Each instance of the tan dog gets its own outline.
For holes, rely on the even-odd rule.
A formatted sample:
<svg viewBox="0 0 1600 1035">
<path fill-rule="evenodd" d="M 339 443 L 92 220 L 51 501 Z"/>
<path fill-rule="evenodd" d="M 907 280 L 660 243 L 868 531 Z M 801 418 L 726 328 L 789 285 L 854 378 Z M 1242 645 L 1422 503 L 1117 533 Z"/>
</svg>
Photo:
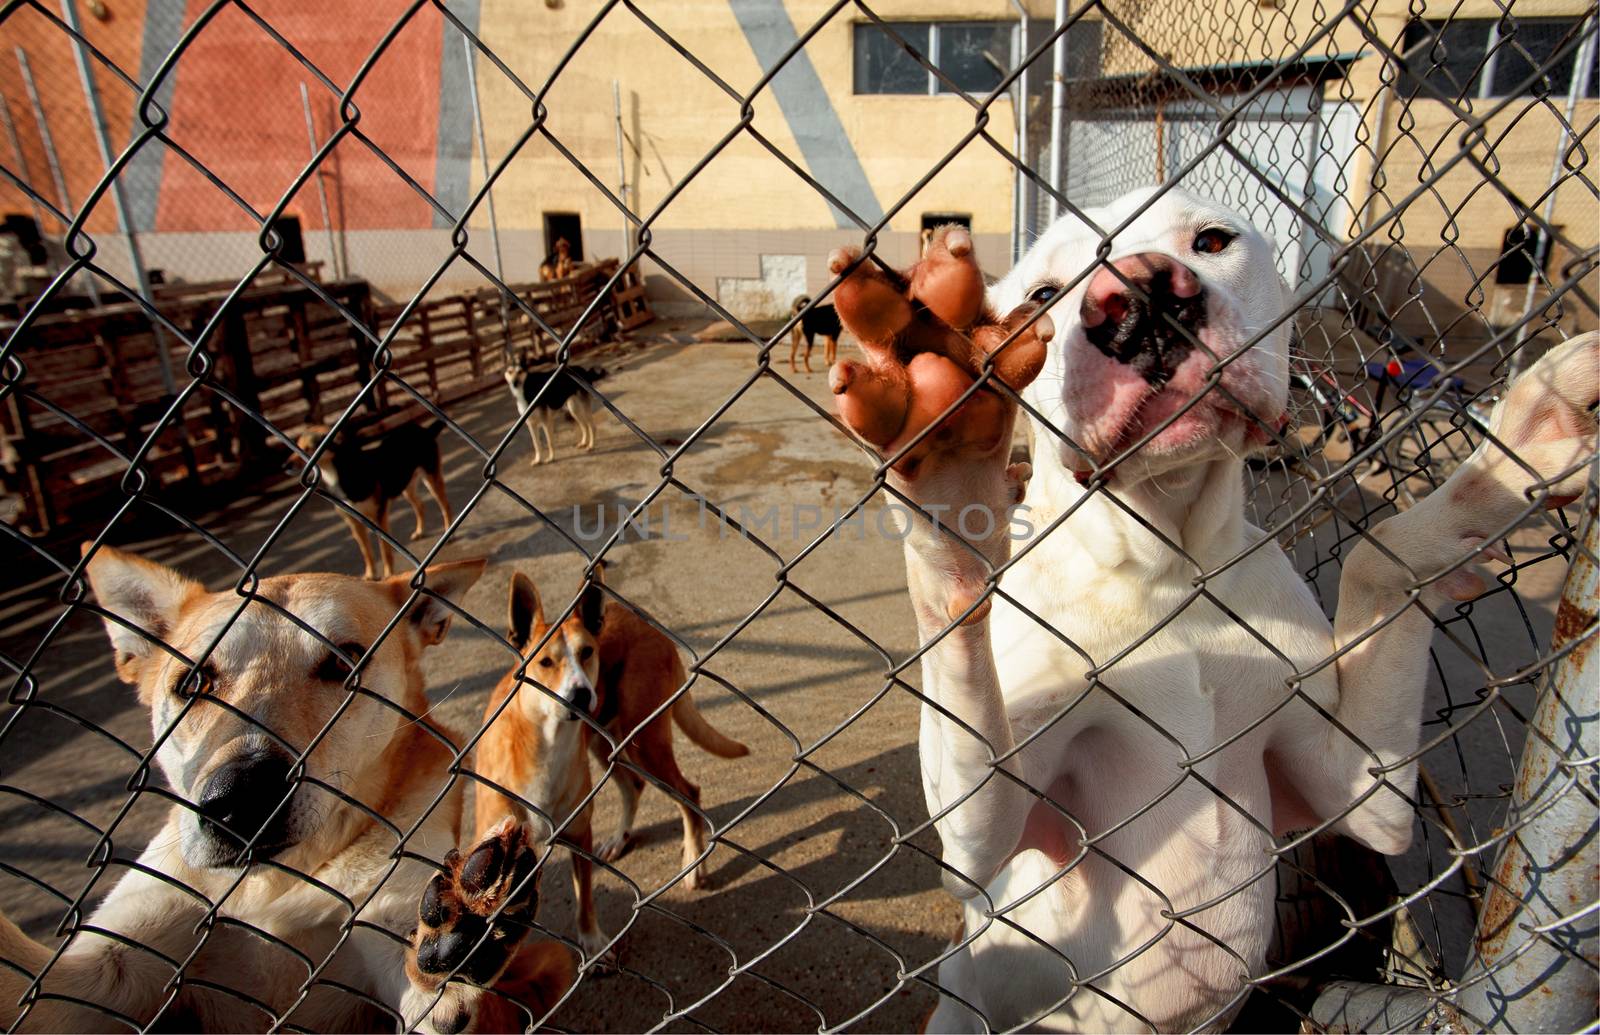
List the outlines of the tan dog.
<svg viewBox="0 0 1600 1035">
<path fill-rule="evenodd" d="M 564 238 L 557 238 L 554 250 L 541 265 L 539 269 L 541 280 L 546 282 L 562 279 L 571 275 L 574 269 L 570 243 Z"/>
<path fill-rule="evenodd" d="M 60 955 L 0 917 L 0 1029 L 105 1031 L 109 1016 L 141 1029 L 155 1022 L 186 1030 L 241 1031 L 283 1026 L 319 1031 L 374 1030 L 396 1024 L 458 1032 L 476 1019 L 504 1023 L 506 1011 L 469 984 L 444 982 L 456 970 L 487 986 L 504 977 L 534 1006 L 555 1001 L 573 979 L 571 955 L 553 942 L 522 945 L 534 909 L 533 850 L 526 829 L 510 821 L 494 828 L 464 861 L 456 851 L 461 802 L 448 773 L 456 754 L 449 739 L 417 718 L 428 710 L 420 661 L 424 650 L 445 638 L 457 600 L 483 573 L 483 560 L 436 565 L 425 572 L 427 591 L 411 604 L 410 576 L 376 583 L 339 575 L 305 574 L 263 579 L 248 603 L 232 590 L 216 593 L 166 567 L 105 546 L 91 556 L 86 570 L 114 649 L 117 670 L 151 714 L 157 763 L 177 798 L 162 828 Z M 376 647 L 379 636 L 403 607 L 410 611 Z M 321 965 L 307 992 L 309 969 L 297 952 Z M 215 903 L 221 924 L 207 921 L 208 903 Z M 423 856 L 446 857 L 440 874 Z M 184 961 L 175 994 L 173 961 Z M 322 634 L 314 637 L 285 612 Z"/>
<path fill-rule="evenodd" d="M 477 828 L 484 831 L 508 815 L 527 815 L 535 831 L 549 839 L 552 828 L 582 808 L 561 833 L 571 846 L 579 944 L 592 957 L 605 943 L 596 918 L 592 894 L 593 842 L 590 809 L 582 804 L 592 788 L 585 746 L 603 763 L 611 748 L 595 729 L 602 728 L 617 741 L 630 737 L 612 777 L 624 800 L 618 831 L 600 847 L 598 857 L 609 864 L 622 857 L 633 842 L 632 826 L 645 774 L 674 793 L 683 819 L 683 863 L 689 888 L 702 886 L 705 824 L 696 810 L 700 791 L 680 770 L 673 751 L 672 720 L 697 746 L 724 759 L 748 755 L 748 748 L 711 728 L 686 691 L 652 720 L 651 716 L 686 683 L 686 673 L 672 641 L 622 604 L 604 601 L 598 577 L 585 588 L 577 608 L 554 629 L 549 626 L 535 585 L 521 573 L 513 574 L 509 603 L 509 639 L 520 652 L 537 647 L 526 663 L 505 676 L 492 694 L 486 713 L 487 730 L 477 748 L 475 770 L 488 781 L 519 796 L 519 802 L 480 781 L 476 801 Z"/>
</svg>

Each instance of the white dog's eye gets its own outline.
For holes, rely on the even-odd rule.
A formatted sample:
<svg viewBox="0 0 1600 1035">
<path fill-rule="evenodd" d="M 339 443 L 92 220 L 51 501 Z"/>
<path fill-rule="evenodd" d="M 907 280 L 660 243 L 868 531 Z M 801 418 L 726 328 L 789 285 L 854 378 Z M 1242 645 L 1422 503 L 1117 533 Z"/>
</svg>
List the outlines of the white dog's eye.
<svg viewBox="0 0 1600 1035">
<path fill-rule="evenodd" d="M 1047 303 L 1061 293 L 1059 285 L 1052 283 L 1045 283 L 1037 286 L 1028 294 L 1028 301 L 1042 305 Z"/>
<path fill-rule="evenodd" d="M 1200 231 L 1196 236 L 1193 243 L 1193 250 L 1198 253 L 1209 254 L 1216 254 L 1222 252 L 1239 235 L 1219 227 L 1212 227 Z"/>
</svg>

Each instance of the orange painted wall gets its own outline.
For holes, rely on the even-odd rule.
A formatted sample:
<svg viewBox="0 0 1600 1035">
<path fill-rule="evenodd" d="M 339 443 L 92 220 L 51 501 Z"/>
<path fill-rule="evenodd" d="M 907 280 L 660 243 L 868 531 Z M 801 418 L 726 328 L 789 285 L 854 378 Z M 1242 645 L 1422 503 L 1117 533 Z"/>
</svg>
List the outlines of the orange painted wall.
<svg viewBox="0 0 1600 1035">
<path fill-rule="evenodd" d="M 295 56 L 241 9 L 225 6 L 193 37 L 177 63 L 168 131 L 172 139 L 260 215 L 276 206 L 310 159 L 299 85 L 307 84 L 320 140 L 326 141 L 337 124 L 338 94 L 321 83 Z M 14 48 L 27 49 L 74 203 L 81 204 L 104 174 L 67 35 L 36 11 L 23 7 L 0 24 L 0 79 L 37 191 L 54 200 L 45 153 L 23 89 Z M 443 17 L 426 4 L 396 32 L 362 81 L 352 101 L 359 110 L 358 132 L 429 192 L 435 188 Z M 332 5 L 325 0 L 265 0 L 252 6 L 264 22 L 343 90 L 409 6 L 400 0 L 367 0 L 362 4 Z M 323 166 L 333 222 L 348 229 L 429 227 L 434 220 L 430 207 L 358 137 L 347 134 Z M 253 231 L 257 227 L 245 210 L 175 151 L 166 151 L 154 226 L 157 231 Z M 144 32 L 144 0 L 105 0 L 110 16 L 105 22 L 84 15 L 86 37 L 137 80 Z M 114 149 L 127 145 L 136 94 L 102 68 L 96 71 Z M 314 184 L 307 180 L 287 205 L 309 231 L 324 226 Z M 109 195 L 96 207 L 88 226 L 93 233 L 116 229 Z M 9 183 L 0 188 L 0 207 L 6 212 L 29 212 L 26 196 Z M 188 0 L 184 24 L 189 27 L 212 5 L 211 0 Z M 8 143 L 0 139 L 0 163 L 21 175 Z"/>
</svg>

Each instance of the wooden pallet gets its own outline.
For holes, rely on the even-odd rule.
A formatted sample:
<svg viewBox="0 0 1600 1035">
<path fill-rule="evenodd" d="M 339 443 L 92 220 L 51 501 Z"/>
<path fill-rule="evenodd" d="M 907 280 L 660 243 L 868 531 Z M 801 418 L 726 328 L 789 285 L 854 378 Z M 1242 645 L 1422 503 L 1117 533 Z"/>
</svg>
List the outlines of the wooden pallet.
<svg viewBox="0 0 1600 1035">
<path fill-rule="evenodd" d="M 631 330 L 654 320 L 654 315 L 647 301 L 643 279 L 637 266 L 632 266 L 625 270 L 612 290 L 611 297 L 617 315 L 618 325 L 621 330 Z"/>
</svg>

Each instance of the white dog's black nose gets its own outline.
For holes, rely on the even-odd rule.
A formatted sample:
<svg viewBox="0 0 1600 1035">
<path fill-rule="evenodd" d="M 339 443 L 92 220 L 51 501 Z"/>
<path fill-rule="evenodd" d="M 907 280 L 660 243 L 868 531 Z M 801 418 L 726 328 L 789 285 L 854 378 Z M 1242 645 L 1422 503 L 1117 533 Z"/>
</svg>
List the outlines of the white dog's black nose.
<svg viewBox="0 0 1600 1035">
<path fill-rule="evenodd" d="M 1157 385 L 1169 379 L 1193 347 L 1195 333 L 1204 325 L 1206 313 L 1205 291 L 1196 274 L 1181 262 L 1161 253 L 1141 253 L 1117 259 L 1099 269 L 1091 279 L 1079 313 L 1088 339 L 1100 352 L 1133 368 L 1147 381 Z"/>
<path fill-rule="evenodd" d="M 197 803 L 201 828 L 214 840 L 234 851 L 241 850 L 247 842 L 253 842 L 257 853 L 264 854 L 285 846 L 289 806 L 279 807 L 294 788 L 290 778 L 291 762 L 283 753 L 269 748 L 248 753 L 217 768 L 207 781 Z"/>
</svg>

